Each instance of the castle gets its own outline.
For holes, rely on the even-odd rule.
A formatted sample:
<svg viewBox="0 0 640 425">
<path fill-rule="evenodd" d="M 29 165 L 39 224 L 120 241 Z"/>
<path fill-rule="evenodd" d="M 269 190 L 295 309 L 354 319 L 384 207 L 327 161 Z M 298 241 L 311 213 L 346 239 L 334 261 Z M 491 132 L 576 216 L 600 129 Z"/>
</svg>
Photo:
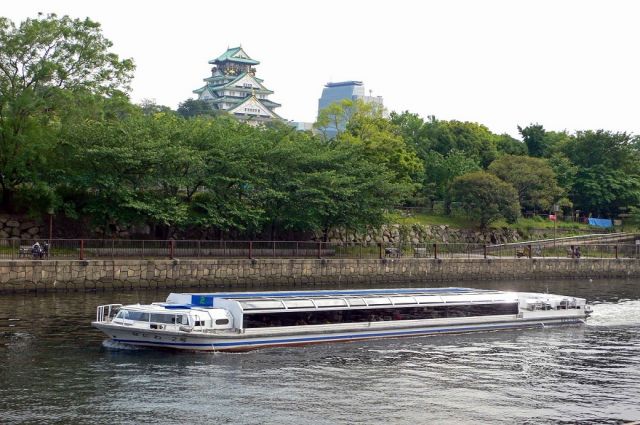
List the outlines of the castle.
<svg viewBox="0 0 640 425">
<path fill-rule="evenodd" d="M 192 92 L 198 95 L 198 99 L 206 102 L 215 110 L 225 111 L 239 119 L 255 124 L 282 118 L 274 112 L 274 108 L 282 106 L 268 98 L 274 92 L 264 87 L 262 79 L 256 77 L 256 67 L 260 62 L 249 57 L 241 47 L 230 48 L 224 53 L 215 59 L 209 61 L 213 66 L 210 77 L 204 79 L 206 85 Z"/>
</svg>

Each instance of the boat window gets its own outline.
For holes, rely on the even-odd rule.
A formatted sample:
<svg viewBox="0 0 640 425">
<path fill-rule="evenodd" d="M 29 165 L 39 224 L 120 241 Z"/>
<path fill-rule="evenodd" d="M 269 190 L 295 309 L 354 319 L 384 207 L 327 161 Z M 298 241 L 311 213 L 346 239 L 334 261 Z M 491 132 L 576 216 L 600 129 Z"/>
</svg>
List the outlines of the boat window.
<svg viewBox="0 0 640 425">
<path fill-rule="evenodd" d="M 343 299 L 328 298 L 326 299 L 316 299 L 314 300 L 316 304 L 319 308 L 328 307 L 342 307 L 347 305 L 345 300 Z"/>
<path fill-rule="evenodd" d="M 440 297 L 438 296 L 416 295 L 415 297 L 419 304 L 420 303 L 440 303 L 441 301 Z"/>
<path fill-rule="evenodd" d="M 175 323 L 176 318 L 175 314 L 158 314 L 152 313 L 150 316 L 150 321 L 156 323 L 160 323 L 171 324 Z"/>
<path fill-rule="evenodd" d="M 148 322 L 149 320 L 149 313 L 145 313 L 136 311 L 124 310 L 124 319 L 135 321 L 141 321 Z"/>
<path fill-rule="evenodd" d="M 303 308 L 315 308 L 315 307 L 312 301 L 308 299 L 292 299 L 290 300 L 284 300 L 285 305 L 288 309 Z"/>
<path fill-rule="evenodd" d="M 416 304 L 416 301 L 414 297 L 397 296 L 395 297 L 391 297 L 392 302 L 397 305 L 400 304 Z"/>
<path fill-rule="evenodd" d="M 385 321 L 414 320 L 463 317 L 498 315 L 514 315 L 518 313 L 518 302 L 513 303 L 501 303 L 447 306 L 443 305 L 433 306 L 387 308 L 355 309 L 322 311 L 292 311 L 272 313 L 245 313 L 243 317 L 243 328 L 252 328 L 314 325 L 343 323 L 355 323 Z"/>
<path fill-rule="evenodd" d="M 215 322 L 216 325 L 225 325 L 229 323 L 229 320 L 227 319 L 217 319 Z"/>
<path fill-rule="evenodd" d="M 366 301 L 368 305 L 390 305 L 391 303 L 388 297 L 365 297 L 365 301 Z"/>
<path fill-rule="evenodd" d="M 353 297 L 355 298 L 348 298 L 348 301 L 351 306 L 366 306 L 366 304 L 362 298 L 357 298 Z"/>
<path fill-rule="evenodd" d="M 283 303 L 279 300 L 249 300 L 245 301 L 238 301 L 241 306 L 243 310 L 253 310 L 274 309 L 279 309 L 283 308 Z"/>
</svg>

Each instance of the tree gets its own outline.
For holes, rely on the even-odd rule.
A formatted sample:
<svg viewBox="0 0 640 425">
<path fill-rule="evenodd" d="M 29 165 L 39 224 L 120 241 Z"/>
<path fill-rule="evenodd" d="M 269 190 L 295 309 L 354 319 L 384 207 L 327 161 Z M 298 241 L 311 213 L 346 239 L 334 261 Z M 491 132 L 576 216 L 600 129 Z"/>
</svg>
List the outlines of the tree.
<svg viewBox="0 0 640 425">
<path fill-rule="evenodd" d="M 538 158 L 534 158 L 525 156 L 503 155 L 492 163 L 489 167 L 488 171 L 511 185 L 516 189 L 521 207 L 531 210 L 549 210 L 555 201 L 559 200 L 562 195 L 562 190 L 557 184 L 556 176 L 552 169 L 546 160 Z"/>
<path fill-rule="evenodd" d="M 550 157 L 556 150 L 557 146 L 562 144 L 570 138 L 569 134 L 565 131 L 558 132 L 545 130 L 542 125 L 535 123 L 523 128 L 518 125 L 518 129 L 528 150 L 529 155 L 535 157 Z"/>
<path fill-rule="evenodd" d="M 527 147 L 529 155 L 535 157 L 543 157 L 546 151 L 547 147 L 545 143 L 545 136 L 546 132 L 543 126 L 539 124 L 531 124 L 528 126 L 523 128 L 518 125 L 518 130 L 522 136 L 523 140 Z"/>
<path fill-rule="evenodd" d="M 578 171 L 578 167 L 571 162 L 563 153 L 557 152 L 559 153 L 552 154 L 548 161 L 551 167 L 556 175 L 559 186 L 563 189 L 564 193 L 568 194 L 572 193 L 575 180 Z"/>
<path fill-rule="evenodd" d="M 621 211 L 621 209 L 640 204 L 640 151 L 638 138 L 625 133 L 618 133 L 602 130 L 577 132 L 574 138 L 566 141 L 559 148 L 569 161 L 577 167 L 573 185 L 572 198 L 576 207 L 582 210 L 602 214 L 613 214 Z"/>
<path fill-rule="evenodd" d="M 206 101 L 190 98 L 180 103 L 177 110 L 178 113 L 185 118 L 190 118 L 198 116 L 213 116 L 218 115 L 223 111 L 214 111 L 210 105 Z"/>
<path fill-rule="evenodd" d="M 479 171 L 454 178 L 451 189 L 451 196 L 454 201 L 459 202 L 465 214 L 473 220 L 477 221 L 481 228 L 486 228 L 491 222 L 504 217 L 510 224 L 516 221 L 519 213 L 520 207 L 515 189 L 509 184 L 501 180 L 496 176 L 483 171 Z"/>
<path fill-rule="evenodd" d="M 252 168 L 252 173 L 257 176 L 255 191 L 261 199 L 261 203 L 270 222 L 271 238 L 278 230 L 313 231 L 326 235 L 331 228 L 339 226 L 351 229 L 363 229 L 369 225 L 373 226 L 382 224 L 385 210 L 390 206 L 398 204 L 412 192 L 414 187 L 411 181 L 399 179 L 387 163 L 373 161 L 371 151 L 366 144 L 335 140 L 331 143 L 305 132 L 299 132 L 286 125 L 273 125 L 260 130 L 260 163 Z"/>
<path fill-rule="evenodd" d="M 496 137 L 496 147 L 498 152 L 502 154 L 526 156 L 528 154 L 528 150 L 527 145 L 520 141 L 514 138 L 507 134 L 503 134 Z"/>
<path fill-rule="evenodd" d="M 497 157 L 497 152 L 494 134 L 490 132 L 488 128 L 480 124 L 471 122 L 449 121 L 439 121 L 434 118 L 430 121 L 426 122 L 424 132 L 426 137 L 423 143 L 427 144 L 428 148 L 421 148 L 424 149 L 433 150 L 443 155 L 445 155 L 454 149 L 463 152 L 477 160 L 484 169 Z"/>
<path fill-rule="evenodd" d="M 427 196 L 431 201 L 436 200 L 445 201 L 445 212 L 450 213 L 450 197 L 448 196 L 451 183 L 456 177 L 475 171 L 482 170 L 476 159 L 467 155 L 463 152 L 454 149 L 445 155 L 432 151 L 428 153 L 425 162 L 425 182 L 424 186 Z"/>
<path fill-rule="evenodd" d="M 408 146 L 414 150 L 420 159 L 425 160 L 431 151 L 427 140 L 425 122 L 419 115 L 405 111 L 400 114 L 391 111 L 390 118 L 391 123 L 396 127 Z M 433 117 L 429 117 L 431 120 Z"/>
<path fill-rule="evenodd" d="M 341 133 L 345 131 L 348 122 L 356 112 L 363 114 L 368 114 L 375 113 L 374 106 L 359 99 L 355 100 L 348 99 L 344 99 L 332 103 L 325 108 L 319 111 L 317 120 L 313 127 L 319 130 L 327 140 L 337 137 Z"/>
<path fill-rule="evenodd" d="M 406 184 L 414 183 L 417 189 L 417 182 L 422 178 L 423 166 L 413 149 L 408 146 L 402 137 L 398 128 L 388 119 L 384 117 L 383 110 L 380 105 L 357 100 L 346 99 L 330 105 L 320 112 L 318 120 L 315 125 L 317 129 L 338 128 L 339 132 L 332 142 L 362 146 L 367 154 L 371 162 L 384 165 L 390 171 L 394 173 L 394 180 Z"/>
<path fill-rule="evenodd" d="M 138 104 L 143 114 L 147 115 L 151 115 L 159 113 L 172 113 L 174 112 L 170 107 L 163 105 L 158 104 L 155 99 L 144 99 Z"/>
<path fill-rule="evenodd" d="M 42 183 L 37 171 L 45 168 L 55 136 L 60 127 L 60 119 L 66 114 L 65 108 L 73 98 L 93 99 L 97 96 L 118 97 L 128 86 L 134 67 L 131 59 L 120 60 L 117 55 L 109 51 L 112 42 L 103 37 L 99 24 L 88 19 L 80 20 L 51 14 L 22 22 L 18 27 L 6 18 L 0 18 L 0 186 L 3 207 L 7 208 L 11 205 L 14 193 L 24 184 Z"/>
</svg>

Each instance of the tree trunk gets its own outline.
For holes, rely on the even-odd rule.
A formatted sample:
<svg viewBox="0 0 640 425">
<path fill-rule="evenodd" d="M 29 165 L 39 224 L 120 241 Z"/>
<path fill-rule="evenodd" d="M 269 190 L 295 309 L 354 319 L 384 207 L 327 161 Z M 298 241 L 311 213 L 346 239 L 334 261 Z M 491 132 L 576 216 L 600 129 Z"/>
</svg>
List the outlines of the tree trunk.
<svg viewBox="0 0 640 425">
<path fill-rule="evenodd" d="M 8 189 L 4 188 L 2 192 L 0 203 L 0 210 L 10 213 L 16 213 L 15 206 L 15 191 Z"/>
</svg>

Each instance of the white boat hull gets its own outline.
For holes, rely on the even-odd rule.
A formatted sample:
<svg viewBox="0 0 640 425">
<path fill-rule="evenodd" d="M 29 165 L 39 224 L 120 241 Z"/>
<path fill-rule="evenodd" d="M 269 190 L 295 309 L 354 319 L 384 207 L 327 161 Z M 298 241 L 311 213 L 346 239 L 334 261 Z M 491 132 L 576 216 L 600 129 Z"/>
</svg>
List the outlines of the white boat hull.
<svg viewBox="0 0 640 425">
<path fill-rule="evenodd" d="M 92 325 L 101 330 L 115 342 L 139 346 L 176 349 L 192 351 L 224 351 L 239 352 L 268 347 L 297 346 L 330 342 L 344 342 L 371 339 L 391 338 L 445 334 L 535 328 L 549 326 L 582 324 L 585 316 L 566 315 L 552 317 L 534 317 L 503 320 L 488 322 L 475 322 L 425 325 L 421 326 L 401 327 L 396 323 L 382 323 L 386 327 L 374 326 L 366 329 L 347 331 L 301 332 L 273 331 L 248 335 L 240 333 L 232 335 L 216 335 L 194 332 L 189 333 L 135 328 L 129 328 L 97 322 Z"/>
</svg>

